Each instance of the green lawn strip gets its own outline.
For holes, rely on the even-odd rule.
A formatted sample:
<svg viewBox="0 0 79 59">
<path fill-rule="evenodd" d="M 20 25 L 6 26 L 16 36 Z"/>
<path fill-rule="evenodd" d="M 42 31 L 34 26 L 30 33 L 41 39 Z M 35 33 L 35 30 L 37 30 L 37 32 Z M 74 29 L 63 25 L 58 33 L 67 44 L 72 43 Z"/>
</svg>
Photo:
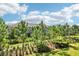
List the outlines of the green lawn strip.
<svg viewBox="0 0 79 59">
<path fill-rule="evenodd" d="M 68 48 L 70 49 L 66 52 L 71 56 L 79 56 L 79 50 L 76 50 L 72 48 Z"/>
<path fill-rule="evenodd" d="M 79 34 L 75 35 L 73 35 L 69 37 L 75 38 L 79 38 Z"/>
<path fill-rule="evenodd" d="M 71 56 L 79 56 L 79 43 L 73 43 L 75 44 L 70 44 L 71 47 L 68 48 L 70 49 L 66 52 Z"/>
</svg>

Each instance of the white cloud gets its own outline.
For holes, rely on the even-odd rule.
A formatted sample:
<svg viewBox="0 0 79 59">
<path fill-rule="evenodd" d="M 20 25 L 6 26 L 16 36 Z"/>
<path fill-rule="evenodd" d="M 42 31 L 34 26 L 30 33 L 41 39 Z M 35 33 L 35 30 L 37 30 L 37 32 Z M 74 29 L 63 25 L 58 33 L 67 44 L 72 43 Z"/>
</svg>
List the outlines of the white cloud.
<svg viewBox="0 0 79 59">
<path fill-rule="evenodd" d="M 40 14 L 44 15 L 49 15 L 51 13 L 49 11 L 45 11 Z"/>
<path fill-rule="evenodd" d="M 68 22 L 73 22 L 73 20 L 71 18 L 76 16 L 79 17 L 79 4 L 74 4 L 68 7 L 66 7 L 60 11 L 61 13 L 61 15 L 65 16 L 66 20 L 70 21 Z M 63 13 L 63 14 L 62 15 L 62 13 Z"/>
<path fill-rule="evenodd" d="M 40 15 L 33 15 L 29 16 L 30 15 L 26 16 L 26 20 L 25 18 L 26 22 L 31 23 L 36 23 L 36 24 L 40 22 L 42 19 L 43 21 L 43 17 Z"/>
<path fill-rule="evenodd" d="M 29 13 L 29 14 L 25 16 L 24 14 L 22 17 L 22 19 L 29 23 L 33 23 L 37 24 L 41 22 L 43 20 L 45 24 L 49 25 L 57 22 L 63 22 L 63 19 L 65 18 L 61 17 L 57 16 L 58 15 L 54 16 L 55 15 L 51 16 L 50 14 L 47 15 L 48 12 L 47 11 L 46 14 L 42 14 L 46 12 L 42 12 L 34 11 L 32 11 L 30 12 Z"/>
<path fill-rule="evenodd" d="M 30 11 L 28 15 L 30 16 L 35 15 L 39 15 L 41 13 L 38 11 Z"/>
<path fill-rule="evenodd" d="M 74 22 L 75 21 L 71 18 L 76 16 L 79 17 L 79 4 L 73 4 L 73 5 L 66 7 L 65 7 L 62 9 L 56 12 L 51 11 L 53 12 L 48 11 L 45 11 L 41 12 L 37 10 L 33 11 L 31 11 L 26 15 L 21 15 L 23 21 L 24 20 L 27 22 L 32 23 L 36 23 L 36 24 L 40 23 L 41 20 L 43 20 L 45 24 L 49 25 L 58 24 L 62 24 L 67 22 L 70 23 L 70 24 Z M 3 15 L 7 13 L 13 13 L 22 12 L 26 12 L 28 8 L 28 6 L 24 4 L 25 5 L 20 6 L 19 4 L 0 4 L 0 14 Z M 15 23 L 14 21 L 13 23 Z"/>
<path fill-rule="evenodd" d="M 19 4 L 13 3 L 1 3 L 0 6 L 0 16 L 4 16 L 5 14 L 10 13 L 14 14 L 18 12 L 18 13 L 23 12 L 25 12 L 27 10 L 28 6 L 25 5 L 25 4 L 21 6 Z"/>
<path fill-rule="evenodd" d="M 28 10 L 28 5 L 27 7 L 24 3 L 22 6 L 21 5 L 19 11 L 22 12 L 26 12 L 27 8 Z"/>
<path fill-rule="evenodd" d="M 77 24 L 78 25 L 79 27 L 79 24 Z"/>
<path fill-rule="evenodd" d="M 73 23 L 75 22 L 73 21 L 76 21 L 71 18 L 76 16 L 79 17 L 79 4 L 74 4 L 68 7 L 66 7 L 57 12 L 51 12 L 50 15 L 54 17 L 53 18 L 60 20 L 58 22 L 61 20 L 63 21 L 64 19 L 64 22 Z"/>
<path fill-rule="evenodd" d="M 19 22 L 20 21 L 5 21 L 7 22 L 5 23 L 10 25 L 11 24 L 15 24 Z"/>
<path fill-rule="evenodd" d="M 24 14 L 24 17 L 22 17 L 25 21 L 26 19 L 26 22 L 34 23 L 38 23 L 42 21 L 40 20 L 43 20 L 45 24 L 50 25 L 50 24 L 59 23 L 65 23 L 68 21 L 66 19 L 68 19 L 68 17 L 71 17 L 66 15 L 70 15 L 66 13 L 65 15 L 65 13 L 61 11 L 55 12 L 46 11 L 42 12 L 36 11 L 31 11 L 28 13 L 29 14 L 25 16 Z M 74 21 L 70 20 L 67 22 L 71 22 L 72 23 Z"/>
</svg>

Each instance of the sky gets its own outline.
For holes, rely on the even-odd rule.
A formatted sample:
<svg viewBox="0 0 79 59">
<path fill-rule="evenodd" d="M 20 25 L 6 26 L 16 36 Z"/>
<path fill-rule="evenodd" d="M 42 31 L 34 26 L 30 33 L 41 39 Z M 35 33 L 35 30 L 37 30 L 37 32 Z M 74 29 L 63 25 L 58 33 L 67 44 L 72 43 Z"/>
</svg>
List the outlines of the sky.
<svg viewBox="0 0 79 59">
<path fill-rule="evenodd" d="M 41 22 L 39 21 L 42 21 L 47 25 L 62 24 L 69 23 L 71 26 L 71 24 L 75 24 L 79 25 L 79 4 L 71 3 L 0 3 L 0 16 L 4 19 L 7 24 L 17 23 L 18 22 L 22 20 L 24 20 L 29 23 L 37 24 Z"/>
</svg>

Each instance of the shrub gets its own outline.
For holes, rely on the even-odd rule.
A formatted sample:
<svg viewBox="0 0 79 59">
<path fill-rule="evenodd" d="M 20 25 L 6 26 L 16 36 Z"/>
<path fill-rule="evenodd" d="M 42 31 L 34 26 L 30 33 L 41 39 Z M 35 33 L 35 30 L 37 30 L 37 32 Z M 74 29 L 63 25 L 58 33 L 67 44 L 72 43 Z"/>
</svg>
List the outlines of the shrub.
<svg viewBox="0 0 79 59">
<path fill-rule="evenodd" d="M 43 43 L 41 45 L 41 43 L 37 45 L 37 49 L 39 53 L 50 52 L 51 50 L 48 46 Z"/>
</svg>

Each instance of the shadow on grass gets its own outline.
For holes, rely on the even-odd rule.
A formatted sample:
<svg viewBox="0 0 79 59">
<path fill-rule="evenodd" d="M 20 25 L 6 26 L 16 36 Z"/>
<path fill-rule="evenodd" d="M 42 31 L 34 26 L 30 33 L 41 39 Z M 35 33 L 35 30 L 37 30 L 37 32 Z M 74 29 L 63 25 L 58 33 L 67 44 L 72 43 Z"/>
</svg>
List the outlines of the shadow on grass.
<svg viewBox="0 0 79 59">
<path fill-rule="evenodd" d="M 79 50 L 79 48 L 74 46 L 70 45 L 70 47 L 76 50 Z"/>
</svg>

